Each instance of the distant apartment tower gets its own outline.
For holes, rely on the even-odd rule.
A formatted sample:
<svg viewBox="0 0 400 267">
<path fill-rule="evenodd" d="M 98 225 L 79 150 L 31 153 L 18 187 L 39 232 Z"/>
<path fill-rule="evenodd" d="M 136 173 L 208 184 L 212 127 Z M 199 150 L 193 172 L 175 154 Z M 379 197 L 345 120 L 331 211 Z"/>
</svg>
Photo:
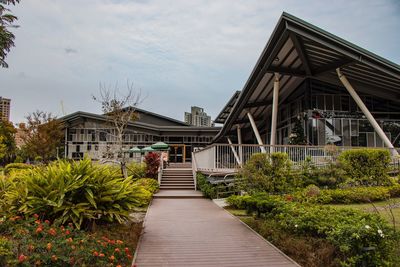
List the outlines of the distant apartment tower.
<svg viewBox="0 0 400 267">
<path fill-rule="evenodd" d="M 3 120 L 9 121 L 10 119 L 10 104 L 11 100 L 6 98 L 0 97 L 0 118 Z"/>
<path fill-rule="evenodd" d="M 212 126 L 211 117 L 207 115 L 208 114 L 204 112 L 204 109 L 196 106 L 192 106 L 191 108 L 191 112 L 185 112 L 184 117 L 185 115 L 185 123 L 187 123 L 187 124 L 199 127 L 210 127 Z"/>
</svg>

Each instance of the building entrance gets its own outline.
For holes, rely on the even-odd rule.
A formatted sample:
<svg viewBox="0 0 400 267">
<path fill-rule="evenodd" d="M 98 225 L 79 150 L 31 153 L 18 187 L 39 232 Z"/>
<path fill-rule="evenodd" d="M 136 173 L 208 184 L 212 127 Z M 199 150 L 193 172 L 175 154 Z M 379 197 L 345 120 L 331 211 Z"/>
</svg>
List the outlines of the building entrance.
<svg viewBox="0 0 400 267">
<path fill-rule="evenodd" d="M 186 145 L 182 144 L 173 144 L 171 145 L 170 146 L 169 157 L 169 161 L 175 163 L 185 163 L 186 161 Z"/>
</svg>

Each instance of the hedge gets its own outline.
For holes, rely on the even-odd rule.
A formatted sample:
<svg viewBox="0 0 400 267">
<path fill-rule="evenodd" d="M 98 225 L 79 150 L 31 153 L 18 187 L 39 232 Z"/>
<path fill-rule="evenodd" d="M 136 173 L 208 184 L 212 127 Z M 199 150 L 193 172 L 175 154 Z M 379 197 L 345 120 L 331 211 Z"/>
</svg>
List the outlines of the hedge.
<svg viewBox="0 0 400 267">
<path fill-rule="evenodd" d="M 338 209 L 327 206 L 311 205 L 285 201 L 276 197 L 273 197 L 263 194 L 252 196 L 230 196 L 227 201 L 231 206 L 239 208 L 245 208 L 250 214 L 257 213 L 258 217 L 270 219 L 274 220 L 283 231 L 294 235 L 315 237 L 327 239 L 337 249 L 338 257 L 342 266 L 360 266 L 367 263 L 367 266 L 384 266 L 389 265 L 393 251 L 392 243 L 397 239 L 392 229 L 388 225 L 379 215 L 366 213 L 351 209 Z M 365 251 L 369 249 L 368 253 Z"/>
</svg>

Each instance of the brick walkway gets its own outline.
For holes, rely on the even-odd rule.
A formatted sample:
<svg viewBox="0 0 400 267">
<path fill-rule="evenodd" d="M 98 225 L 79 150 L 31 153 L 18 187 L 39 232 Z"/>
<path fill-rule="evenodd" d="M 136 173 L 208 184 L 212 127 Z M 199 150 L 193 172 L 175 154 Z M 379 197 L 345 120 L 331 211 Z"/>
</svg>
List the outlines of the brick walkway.
<svg viewBox="0 0 400 267">
<path fill-rule="evenodd" d="M 153 267 L 162 266 L 168 267 L 183 266 L 208 266 L 228 267 L 238 266 L 242 267 L 259 266 L 298 266 L 297 264 L 247 227 L 208 199 L 178 199 L 158 198 L 153 200 L 148 212 L 145 223 L 145 232 L 140 242 L 135 261 L 136 267 L 144 267 L 149 266 Z"/>
</svg>

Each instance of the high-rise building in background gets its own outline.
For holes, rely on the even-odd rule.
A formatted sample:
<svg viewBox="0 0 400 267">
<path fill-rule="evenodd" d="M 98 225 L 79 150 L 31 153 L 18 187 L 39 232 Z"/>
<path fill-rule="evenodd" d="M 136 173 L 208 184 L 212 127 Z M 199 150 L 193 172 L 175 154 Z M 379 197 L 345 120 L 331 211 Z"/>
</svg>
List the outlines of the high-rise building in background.
<svg viewBox="0 0 400 267">
<path fill-rule="evenodd" d="M 9 121 L 10 119 L 10 104 L 11 100 L 6 98 L 0 97 L 0 118 L 3 120 Z"/>
<path fill-rule="evenodd" d="M 208 114 L 204 112 L 204 109 L 196 106 L 192 106 L 191 108 L 191 112 L 185 112 L 184 116 L 185 118 L 185 123 L 189 124 L 190 125 L 201 127 L 211 127 L 212 125 L 211 117 L 207 115 Z"/>
</svg>

